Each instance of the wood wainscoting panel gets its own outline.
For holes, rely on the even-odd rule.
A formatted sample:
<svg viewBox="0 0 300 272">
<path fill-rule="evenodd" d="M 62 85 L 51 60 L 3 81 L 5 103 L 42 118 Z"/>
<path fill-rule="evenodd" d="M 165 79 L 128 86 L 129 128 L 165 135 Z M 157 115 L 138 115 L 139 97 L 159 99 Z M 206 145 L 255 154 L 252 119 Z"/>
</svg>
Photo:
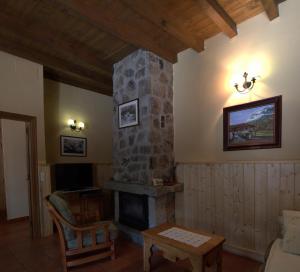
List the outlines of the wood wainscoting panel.
<svg viewBox="0 0 300 272">
<path fill-rule="evenodd" d="M 110 163 L 99 163 L 95 164 L 95 186 L 102 188 L 103 188 L 104 183 L 107 182 L 112 179 L 113 174 L 112 173 L 112 164 Z"/>
<path fill-rule="evenodd" d="M 212 167 L 212 179 L 214 195 L 214 207 L 215 215 L 213 221 L 214 219 L 214 231 L 217 233 L 224 233 L 224 199 L 223 194 L 224 196 L 224 168 L 222 164 L 214 164 Z"/>
<path fill-rule="evenodd" d="M 248 164 L 244 164 L 244 171 L 243 182 L 244 186 L 243 187 L 243 191 L 245 199 L 243 210 L 244 218 L 244 237 L 243 241 L 245 249 L 246 248 L 252 248 L 252 250 L 255 246 L 254 230 L 255 222 L 255 168 L 253 163 L 246 163 Z"/>
<path fill-rule="evenodd" d="M 38 165 L 39 181 L 39 185 L 40 207 L 40 215 L 41 235 L 42 237 L 46 237 L 53 234 L 53 225 L 52 220 L 48 211 L 45 200 L 46 197 L 51 194 L 51 184 L 50 165 L 48 164 L 40 163 Z"/>
<path fill-rule="evenodd" d="M 261 260 L 270 242 L 280 235 L 279 217 L 284 209 L 291 209 L 300 210 L 300 161 L 265 161 L 263 162 L 247 162 L 185 163 L 179 163 L 177 169 L 177 179 L 179 183 L 184 183 L 184 192 L 176 194 L 176 223 L 188 227 L 202 229 L 226 237 L 226 246 L 242 251 L 243 256 L 248 251 L 250 257 L 256 256 L 256 258 Z"/>
<path fill-rule="evenodd" d="M 5 222 L 7 219 L 6 205 L 5 186 L 4 172 L 3 165 L 3 153 L 2 134 L 2 123 L 0 119 L 0 223 L 3 222 Z"/>
<path fill-rule="evenodd" d="M 296 163 L 298 164 L 295 164 L 295 208 L 296 210 L 300 210 L 300 163 Z"/>
</svg>

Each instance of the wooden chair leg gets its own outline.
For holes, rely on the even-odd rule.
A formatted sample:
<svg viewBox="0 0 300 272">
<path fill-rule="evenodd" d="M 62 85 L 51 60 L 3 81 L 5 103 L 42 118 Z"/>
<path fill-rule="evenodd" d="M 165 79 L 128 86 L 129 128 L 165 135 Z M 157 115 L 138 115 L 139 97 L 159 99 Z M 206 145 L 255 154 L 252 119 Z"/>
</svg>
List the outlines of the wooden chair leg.
<svg viewBox="0 0 300 272">
<path fill-rule="evenodd" d="M 112 252 L 111 259 L 112 260 L 114 260 L 116 258 L 115 247 L 115 243 L 116 242 L 112 241 L 112 244 L 110 248 Z"/>
<path fill-rule="evenodd" d="M 63 270 L 64 272 L 68 272 L 67 263 L 66 256 L 64 256 L 63 259 Z"/>
</svg>

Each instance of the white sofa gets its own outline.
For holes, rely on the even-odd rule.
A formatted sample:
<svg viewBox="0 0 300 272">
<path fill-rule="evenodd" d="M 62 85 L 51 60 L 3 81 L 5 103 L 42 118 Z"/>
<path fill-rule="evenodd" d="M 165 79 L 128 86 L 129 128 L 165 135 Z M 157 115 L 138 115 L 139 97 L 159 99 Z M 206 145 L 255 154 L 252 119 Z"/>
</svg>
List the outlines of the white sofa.
<svg viewBox="0 0 300 272">
<path fill-rule="evenodd" d="M 272 245 L 267 258 L 265 265 L 264 272 L 300 272 L 300 211 L 284 210 L 282 213 L 283 215 L 281 219 L 282 231 L 282 239 L 276 239 Z"/>
<path fill-rule="evenodd" d="M 271 247 L 269 255 L 267 259 L 265 267 L 264 272 L 299 272 L 300 270 L 300 255 L 293 254 L 285 252 L 282 248 L 282 244 L 283 240 L 282 239 L 279 239 L 275 240 Z"/>
</svg>

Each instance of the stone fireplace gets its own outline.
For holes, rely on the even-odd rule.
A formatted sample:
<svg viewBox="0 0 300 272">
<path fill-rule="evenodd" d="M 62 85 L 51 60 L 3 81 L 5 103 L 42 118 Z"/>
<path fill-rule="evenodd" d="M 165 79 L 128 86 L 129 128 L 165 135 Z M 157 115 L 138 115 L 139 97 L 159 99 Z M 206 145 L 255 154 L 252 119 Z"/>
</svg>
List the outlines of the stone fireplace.
<svg viewBox="0 0 300 272">
<path fill-rule="evenodd" d="M 139 229 L 138 225 L 134 227 L 124 216 L 130 217 L 130 210 L 120 210 L 120 204 L 125 196 L 131 204 L 140 202 L 139 206 L 131 206 L 132 212 L 140 215 L 144 214 L 144 220 L 148 219 L 148 227 L 152 227 L 165 222 L 173 222 L 175 215 L 174 192 L 182 189 L 180 183 L 173 186 L 153 186 L 153 179 L 158 178 L 167 181 L 173 179 L 174 163 L 174 154 L 173 150 L 174 140 L 173 109 L 173 68 L 172 64 L 148 51 L 142 50 L 137 50 L 119 62 L 114 65 L 113 86 L 113 179 L 105 184 L 105 188 L 115 190 L 115 220 L 120 223 L 121 229 L 130 234 Z M 139 125 L 119 129 L 118 106 L 136 99 L 139 103 Z"/>
</svg>

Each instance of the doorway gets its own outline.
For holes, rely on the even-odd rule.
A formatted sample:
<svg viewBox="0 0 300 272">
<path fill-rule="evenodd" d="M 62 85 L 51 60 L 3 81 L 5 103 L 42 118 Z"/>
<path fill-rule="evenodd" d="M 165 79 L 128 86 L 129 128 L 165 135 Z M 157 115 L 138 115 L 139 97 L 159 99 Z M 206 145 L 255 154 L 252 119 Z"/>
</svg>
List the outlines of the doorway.
<svg viewBox="0 0 300 272">
<path fill-rule="evenodd" d="M 8 220 L 18 218 L 25 218 L 29 216 L 31 234 L 32 238 L 37 238 L 41 237 L 39 199 L 38 180 L 37 140 L 36 117 L 0 111 L 0 161 L 0 220 L 4 218 Z M 19 166 L 13 164 L 14 160 Z"/>
<path fill-rule="evenodd" d="M 18 221 L 29 218 L 29 178 L 28 155 L 28 141 L 26 123 L 22 121 L 9 120 L 5 119 L 0 120 L 1 133 L 3 170 L 4 182 L 1 186 L 4 187 L 4 193 L 5 202 L 1 205 L 5 204 L 5 211 L 2 206 L 2 212 L 6 217 L 6 221 Z"/>
</svg>

